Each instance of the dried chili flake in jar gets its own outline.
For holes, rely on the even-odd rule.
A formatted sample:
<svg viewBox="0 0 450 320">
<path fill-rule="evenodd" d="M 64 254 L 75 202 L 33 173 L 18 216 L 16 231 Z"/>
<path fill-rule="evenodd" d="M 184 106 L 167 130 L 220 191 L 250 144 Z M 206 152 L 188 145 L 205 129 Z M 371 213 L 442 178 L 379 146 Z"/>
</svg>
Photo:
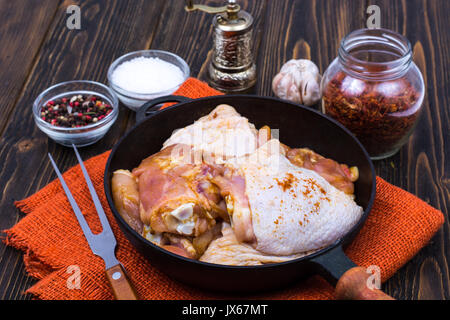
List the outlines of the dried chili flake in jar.
<svg viewBox="0 0 450 320">
<path fill-rule="evenodd" d="M 422 76 L 416 65 L 412 61 L 411 46 L 406 38 L 392 31 L 383 29 L 362 29 L 351 33 L 343 39 L 339 52 L 339 56 L 332 63 L 325 72 L 322 83 L 322 111 L 337 120 L 350 130 L 363 144 L 373 159 L 380 159 L 388 157 L 396 153 L 407 140 L 416 125 L 422 106 L 424 95 L 424 84 Z"/>
</svg>

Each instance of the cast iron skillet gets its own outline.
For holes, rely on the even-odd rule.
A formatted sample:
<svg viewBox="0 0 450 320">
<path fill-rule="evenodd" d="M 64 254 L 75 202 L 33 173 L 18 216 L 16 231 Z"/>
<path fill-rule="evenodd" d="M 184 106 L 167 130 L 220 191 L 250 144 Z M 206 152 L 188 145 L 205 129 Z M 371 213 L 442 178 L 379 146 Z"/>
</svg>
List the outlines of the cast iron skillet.
<svg viewBox="0 0 450 320">
<path fill-rule="evenodd" d="M 212 96 L 194 100 L 178 96 L 167 96 L 150 101 L 143 106 L 137 114 L 137 123 L 114 147 L 107 162 L 104 179 L 104 187 L 109 205 L 120 227 L 130 241 L 152 264 L 171 277 L 185 283 L 201 288 L 218 291 L 237 292 L 257 292 L 287 286 L 304 277 L 316 273 L 322 274 L 333 286 L 348 270 L 357 266 L 343 253 L 343 247 L 351 241 L 362 227 L 371 209 L 375 194 L 375 171 L 368 154 L 360 143 L 350 132 L 337 122 L 312 109 L 273 98 L 250 95 Z M 349 165 L 359 167 L 360 178 L 355 185 L 356 202 L 364 208 L 363 216 L 354 228 L 340 240 L 326 248 L 308 256 L 287 262 L 260 266 L 226 266 L 200 262 L 182 257 L 160 248 L 144 238 L 132 229 L 123 219 L 114 206 L 110 182 L 114 171 L 120 169 L 132 169 L 138 166 L 143 159 L 159 151 L 175 129 L 184 127 L 210 112 L 219 104 L 229 104 L 258 128 L 268 124 L 272 129 L 279 128 L 279 140 L 290 147 L 307 147 L 324 156 Z M 343 282 L 345 287 L 349 282 L 350 288 L 343 291 L 356 291 L 366 286 L 354 281 L 355 276 L 349 272 L 350 278 Z M 178 104 L 160 111 L 158 105 L 164 102 L 178 102 Z M 357 298 L 368 293 L 354 292 L 350 298 Z M 362 278 L 359 282 L 366 280 L 360 269 L 356 274 Z M 382 291 L 376 292 L 383 296 Z"/>
</svg>

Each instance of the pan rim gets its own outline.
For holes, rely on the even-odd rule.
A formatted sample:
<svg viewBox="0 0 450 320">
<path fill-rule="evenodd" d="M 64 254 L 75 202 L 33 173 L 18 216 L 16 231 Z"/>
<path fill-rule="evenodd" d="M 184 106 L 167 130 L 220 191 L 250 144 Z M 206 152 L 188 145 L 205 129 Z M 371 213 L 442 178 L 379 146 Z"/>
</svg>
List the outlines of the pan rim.
<svg viewBox="0 0 450 320">
<path fill-rule="evenodd" d="M 224 269 L 249 270 L 257 270 L 274 268 L 294 264 L 308 262 L 319 256 L 321 256 L 334 249 L 340 246 L 342 247 L 350 243 L 361 229 L 365 223 L 372 209 L 376 193 L 376 172 L 372 161 L 367 151 L 362 144 L 350 131 L 337 121 L 330 117 L 318 111 L 302 105 L 272 97 L 244 94 L 237 94 L 231 96 L 219 95 L 193 99 L 190 101 L 178 103 L 148 116 L 143 120 L 133 125 L 132 128 L 121 137 L 111 150 L 105 167 L 104 176 L 104 191 L 110 208 L 116 220 L 140 241 L 163 254 L 182 261 L 186 263 L 192 263 L 203 267 Z M 225 265 L 205 262 L 184 257 L 173 253 L 154 244 L 135 231 L 122 217 L 116 209 L 112 199 L 110 186 L 109 169 L 112 158 L 120 145 L 136 128 L 155 116 L 161 112 L 172 110 L 194 102 L 199 102 L 227 98 L 231 98 L 236 99 L 240 98 L 253 99 L 262 99 L 290 105 L 294 107 L 298 107 L 322 117 L 331 122 L 345 132 L 359 147 L 363 153 L 369 165 L 372 175 L 371 192 L 367 206 L 358 222 L 342 237 L 330 245 L 307 255 L 294 259 L 282 262 L 252 266 L 241 266 Z"/>
</svg>

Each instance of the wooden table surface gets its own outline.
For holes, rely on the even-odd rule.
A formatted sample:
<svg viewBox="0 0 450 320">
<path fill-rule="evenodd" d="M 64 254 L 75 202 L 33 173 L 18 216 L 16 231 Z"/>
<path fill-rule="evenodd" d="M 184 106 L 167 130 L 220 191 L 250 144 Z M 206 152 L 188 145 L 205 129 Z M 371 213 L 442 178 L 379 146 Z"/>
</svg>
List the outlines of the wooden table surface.
<svg viewBox="0 0 450 320">
<path fill-rule="evenodd" d="M 40 92 L 53 84 L 74 79 L 87 79 L 106 83 L 107 70 L 112 61 L 127 52 L 151 48 L 171 51 L 185 59 L 190 66 L 192 76 L 205 79 L 206 67 L 211 54 L 211 16 L 204 13 L 185 13 L 183 0 L 20 0 L 14 1 L 0 0 L 1 39 L 0 54 L 0 103 L 3 111 L 0 120 L 0 186 L 3 191 L 0 200 L 0 230 L 10 228 L 23 216 L 13 205 L 13 201 L 22 199 L 36 192 L 54 179 L 55 175 L 46 156 L 49 151 L 63 171 L 77 162 L 71 150 L 56 144 L 45 136 L 34 124 L 31 109 L 33 101 Z M 400 152 L 391 158 L 375 162 L 377 174 L 393 184 L 405 189 L 444 212 L 447 221 L 444 226 L 424 249 L 384 284 L 383 289 L 397 299 L 450 299 L 449 265 L 450 251 L 448 214 L 449 210 L 449 149 L 449 108 L 450 0 L 276 0 L 239 0 L 240 5 L 255 17 L 254 49 L 258 72 L 258 81 L 252 93 L 272 96 L 271 81 L 283 63 L 292 58 L 308 58 L 313 60 L 323 73 L 330 62 L 336 57 L 340 39 L 352 30 L 365 27 L 368 16 L 366 10 L 369 5 L 378 5 L 381 10 L 381 27 L 392 29 L 407 36 L 414 48 L 414 59 L 423 73 L 427 88 L 423 115 L 414 134 Z M 0 248 L 0 299 L 31 299 L 24 291 L 36 281 L 24 271 L 23 254 L 1 243 Z M 135 114 L 121 105 L 119 119 L 102 141 L 81 150 L 82 157 L 86 159 L 111 148 L 116 142 L 135 122 Z M 69 15 L 66 11 L 71 3 L 81 7 L 81 30 L 70 30 L 66 24 Z M 204 4 L 219 5 L 221 1 L 203 1 Z"/>
</svg>

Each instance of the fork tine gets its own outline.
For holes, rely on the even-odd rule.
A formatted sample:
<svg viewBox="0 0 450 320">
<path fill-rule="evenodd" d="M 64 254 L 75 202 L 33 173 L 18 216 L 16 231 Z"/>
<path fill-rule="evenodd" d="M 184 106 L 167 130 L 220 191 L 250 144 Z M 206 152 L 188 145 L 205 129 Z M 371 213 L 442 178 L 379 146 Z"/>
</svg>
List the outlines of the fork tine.
<svg viewBox="0 0 450 320">
<path fill-rule="evenodd" d="M 48 156 L 57 175 L 69 201 L 71 205 L 84 234 L 85 234 L 88 241 L 89 243 L 89 238 L 93 236 L 92 232 L 85 219 L 75 200 L 72 195 L 56 164 L 50 153 L 48 153 Z"/>
<path fill-rule="evenodd" d="M 103 229 L 102 232 L 112 232 L 108 221 L 107 218 L 100 201 L 93 185 L 89 175 L 87 171 L 75 145 L 73 143 L 72 146 L 74 150 L 80 166 L 87 184 L 93 201 L 100 220 Z"/>
</svg>

